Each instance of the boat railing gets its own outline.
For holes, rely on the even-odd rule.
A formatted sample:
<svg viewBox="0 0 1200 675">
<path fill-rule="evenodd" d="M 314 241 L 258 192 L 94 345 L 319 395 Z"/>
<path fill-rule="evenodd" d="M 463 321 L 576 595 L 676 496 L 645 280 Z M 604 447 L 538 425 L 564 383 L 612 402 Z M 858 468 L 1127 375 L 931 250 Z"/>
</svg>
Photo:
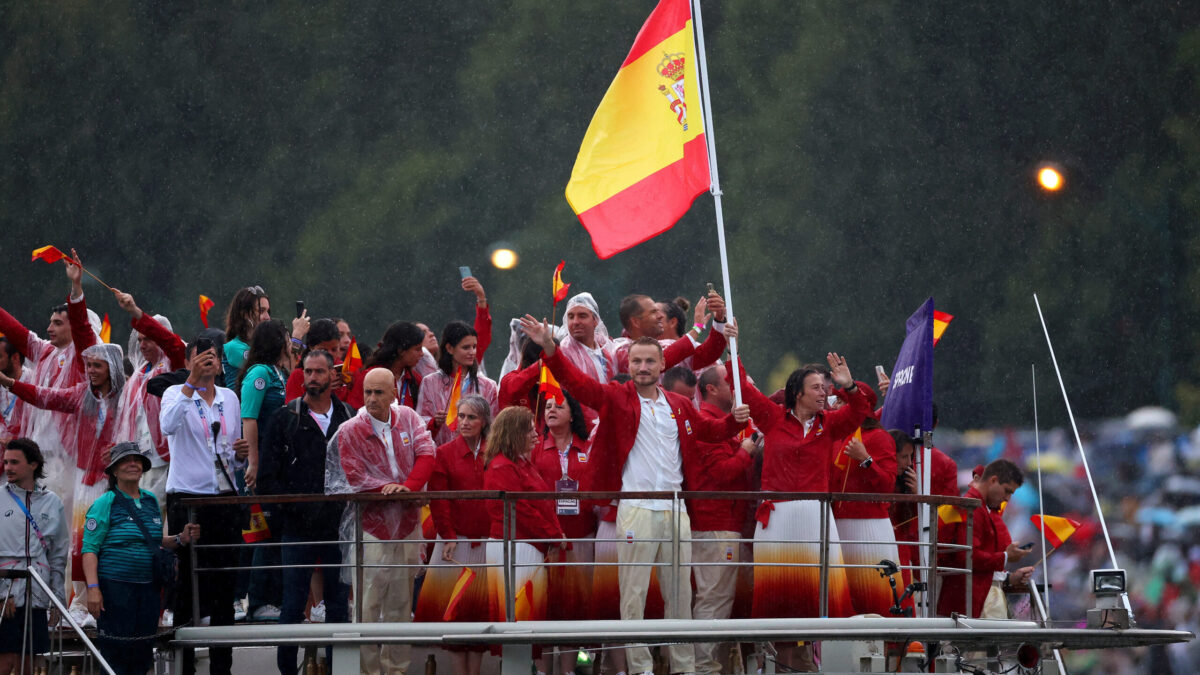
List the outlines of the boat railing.
<svg viewBox="0 0 1200 675">
<path fill-rule="evenodd" d="M 425 563 L 363 563 L 365 546 L 393 543 L 411 545 L 436 544 L 440 539 L 408 538 L 397 540 L 365 539 L 363 527 L 364 508 L 379 502 L 411 503 L 414 508 L 438 500 L 502 501 L 503 558 L 500 562 L 472 564 L 476 568 L 502 568 L 506 623 L 516 620 L 514 589 L 517 568 L 528 566 L 633 566 L 672 567 L 675 587 L 661 590 L 680 596 L 681 567 L 722 566 L 748 567 L 773 566 L 819 569 L 819 616 L 828 617 L 830 571 L 834 569 L 867 568 L 879 569 L 880 565 L 839 562 L 830 558 L 831 504 L 838 502 L 866 502 L 896 504 L 928 505 L 930 525 L 914 541 L 896 539 L 897 548 L 907 546 L 924 553 L 907 565 L 893 560 L 895 571 L 909 570 L 918 590 L 920 616 L 934 616 L 936 585 L 940 577 L 970 574 L 973 512 L 981 503 L 970 498 L 905 494 L 714 491 L 642 492 L 512 492 L 482 491 L 404 492 L 391 495 L 372 493 L 324 495 L 266 495 L 184 498 L 183 503 L 189 510 L 189 520 L 196 523 L 196 509 L 201 506 L 338 502 L 346 503 L 352 517 L 353 537 L 329 541 L 269 542 L 208 545 L 202 541 L 188 548 L 191 561 L 192 625 L 200 625 L 200 575 L 221 571 L 296 567 L 353 570 L 355 619 L 361 622 L 365 568 L 423 568 Z M 768 540 L 761 538 L 696 539 L 682 536 L 681 518 L 673 518 L 672 538 L 638 540 L 671 545 L 670 562 L 590 562 L 554 561 L 518 563 L 514 551 L 515 544 L 623 543 L 625 538 L 547 539 L 520 539 L 515 537 L 516 507 L 520 501 L 578 499 L 582 508 L 589 504 L 602 505 L 620 499 L 670 499 L 673 514 L 686 513 L 686 500 L 746 500 L 752 508 L 762 500 L 781 501 L 804 500 L 820 502 L 819 539 Z M 198 550 L 217 547 L 261 548 L 293 546 L 310 546 L 316 544 L 347 544 L 353 553 L 351 562 L 296 565 L 254 565 L 223 567 L 203 567 L 198 564 Z M 752 559 L 720 562 L 681 562 L 681 545 L 695 543 L 759 544 L 771 543 L 819 545 L 819 563 L 756 562 Z M 964 510 L 965 544 L 939 542 L 936 512 L 944 504 Z M 938 565 L 938 553 L 963 552 L 963 567 Z M 966 616 L 972 616 L 971 583 L 964 583 Z M 880 543 L 841 539 L 837 544 Z M 489 539 L 467 540 L 459 543 L 486 543 Z"/>
</svg>

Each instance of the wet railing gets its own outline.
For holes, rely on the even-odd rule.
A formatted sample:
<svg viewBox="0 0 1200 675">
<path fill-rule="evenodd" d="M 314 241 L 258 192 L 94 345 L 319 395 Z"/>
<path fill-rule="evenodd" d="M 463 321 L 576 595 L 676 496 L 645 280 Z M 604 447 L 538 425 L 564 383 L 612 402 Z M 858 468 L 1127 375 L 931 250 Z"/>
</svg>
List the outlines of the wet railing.
<svg viewBox="0 0 1200 675">
<path fill-rule="evenodd" d="M 96 646 L 68 611 L 66 607 L 44 579 L 34 569 L 0 569 L 0 578 L 30 580 L 32 584 L 27 584 L 23 607 L 33 607 L 33 596 L 32 585 L 36 585 L 49 599 L 52 606 L 69 626 L 69 632 L 74 634 L 83 647 L 83 652 L 79 655 L 81 663 L 76 663 L 75 667 L 82 666 L 81 671 L 71 667 L 70 672 L 86 675 L 99 671 L 112 675 L 116 675 Z M 58 675 L 68 672 L 68 657 L 60 630 L 56 640 L 52 640 L 51 651 L 47 655 L 50 665 L 48 671 Z M 14 667 L 14 672 L 24 675 L 28 672 L 24 669 L 25 657 L 33 654 L 32 633 L 27 624 L 26 629 L 21 632 L 24 637 L 21 645 L 20 660 Z M 32 615 L 19 612 L 6 619 L 0 615 L 0 624 L 4 621 L 29 621 Z"/>
<path fill-rule="evenodd" d="M 363 564 L 364 552 L 367 545 L 394 544 L 415 545 L 436 544 L 440 539 L 408 538 L 396 540 L 364 539 L 363 507 L 378 502 L 413 502 L 417 505 L 439 500 L 500 500 L 503 504 L 504 555 L 500 562 L 471 564 L 474 568 L 503 568 L 505 621 L 515 621 L 515 570 L 524 566 L 633 566 L 672 567 L 674 588 L 668 590 L 679 597 L 682 567 L 721 566 L 749 567 L 772 566 L 819 569 L 819 616 L 828 616 L 830 569 L 869 568 L 879 569 L 879 565 L 836 562 L 830 560 L 831 503 L 858 502 L 929 505 L 931 525 L 919 541 L 896 540 L 897 547 L 910 546 L 925 552 L 925 564 L 895 564 L 895 570 L 910 570 L 915 582 L 919 574 L 926 586 L 921 595 L 925 616 L 932 616 L 936 580 L 941 577 L 970 574 L 973 510 L 981 505 L 978 500 L 958 497 L 862 493 L 756 492 L 573 492 L 569 494 L 550 492 L 453 491 L 449 492 L 403 492 L 392 495 L 373 493 L 326 495 L 287 495 L 184 498 L 182 503 L 189 509 L 189 520 L 196 523 L 196 509 L 201 506 L 337 502 L 347 503 L 352 515 L 353 537 L 347 540 L 240 543 L 231 546 L 255 548 L 333 544 L 349 545 L 353 551 L 353 562 L 288 565 L 200 567 L 197 552 L 218 546 L 199 543 L 188 548 L 191 561 L 192 625 L 200 625 L 199 581 L 201 574 L 223 571 L 296 567 L 332 569 L 353 568 L 355 620 L 363 617 L 364 568 L 425 568 L 425 563 Z M 585 562 L 551 561 L 518 564 L 514 550 L 515 544 L 622 543 L 624 538 L 548 539 L 515 539 L 516 503 L 525 500 L 557 500 L 567 498 L 580 500 L 581 508 L 620 499 L 670 499 L 672 514 L 686 513 L 685 500 L 746 500 L 752 508 L 763 500 L 779 501 L 807 500 L 821 503 L 818 539 L 769 540 L 761 538 L 695 539 L 681 536 L 681 518 L 674 517 L 671 539 L 638 538 L 639 542 L 671 544 L 670 562 Z M 681 545 L 694 543 L 713 544 L 819 544 L 819 563 L 806 563 L 738 561 L 681 563 Z M 939 505 L 950 505 L 964 510 L 965 544 L 938 541 L 936 510 Z M 965 561 L 964 567 L 938 566 L 937 553 L 962 551 Z M 971 583 L 964 583 L 966 616 L 972 616 Z M 882 542 L 840 539 L 837 544 L 877 544 Z M 458 540 L 459 544 L 486 543 L 489 539 Z"/>
</svg>

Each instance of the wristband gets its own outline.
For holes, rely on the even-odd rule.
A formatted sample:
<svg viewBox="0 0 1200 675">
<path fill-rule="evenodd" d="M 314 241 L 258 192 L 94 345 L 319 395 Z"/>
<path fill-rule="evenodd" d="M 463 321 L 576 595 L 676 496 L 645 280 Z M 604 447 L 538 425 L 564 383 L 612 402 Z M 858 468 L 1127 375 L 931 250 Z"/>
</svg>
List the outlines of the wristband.
<svg viewBox="0 0 1200 675">
<path fill-rule="evenodd" d="M 182 547 L 185 545 L 182 541 L 181 537 L 179 534 L 175 535 L 174 534 L 174 539 L 178 547 Z"/>
<path fill-rule="evenodd" d="M 303 349 L 305 345 L 303 341 L 294 337 L 291 337 L 290 340 L 292 344 Z"/>
<path fill-rule="evenodd" d="M 695 322 L 694 327 L 697 331 L 703 331 L 705 327 L 705 325 L 700 323 L 696 323 Z"/>
<path fill-rule="evenodd" d="M 207 387 L 199 387 L 192 385 L 188 382 L 183 383 L 194 391 L 201 392 L 207 391 Z"/>
<path fill-rule="evenodd" d="M 96 584 L 87 584 L 87 588 L 90 589 L 98 588 L 98 583 Z"/>
</svg>

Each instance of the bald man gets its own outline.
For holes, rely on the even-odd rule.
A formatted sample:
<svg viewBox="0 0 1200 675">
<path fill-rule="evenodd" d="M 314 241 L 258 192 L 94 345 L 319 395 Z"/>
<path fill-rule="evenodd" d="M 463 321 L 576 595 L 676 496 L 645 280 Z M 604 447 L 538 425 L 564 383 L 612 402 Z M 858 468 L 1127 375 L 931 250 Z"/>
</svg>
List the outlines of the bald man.
<svg viewBox="0 0 1200 675">
<path fill-rule="evenodd" d="M 343 424 L 329 443 L 326 462 L 326 494 L 375 492 L 387 495 L 422 490 L 433 470 L 436 447 L 421 417 L 411 408 L 396 405 L 395 377 L 387 368 L 374 368 L 365 375 L 363 387 L 364 406 L 357 415 Z M 417 544 L 377 542 L 417 538 L 419 511 L 414 502 L 379 501 L 366 504 L 362 512 L 365 565 L 394 564 L 416 565 L 419 560 Z M 364 588 L 356 591 L 363 593 L 363 622 L 408 622 L 411 617 L 411 594 L 416 567 L 368 568 L 364 571 Z M 362 648 L 361 673 L 402 673 L 407 671 L 412 656 L 409 645 L 367 645 Z"/>
</svg>

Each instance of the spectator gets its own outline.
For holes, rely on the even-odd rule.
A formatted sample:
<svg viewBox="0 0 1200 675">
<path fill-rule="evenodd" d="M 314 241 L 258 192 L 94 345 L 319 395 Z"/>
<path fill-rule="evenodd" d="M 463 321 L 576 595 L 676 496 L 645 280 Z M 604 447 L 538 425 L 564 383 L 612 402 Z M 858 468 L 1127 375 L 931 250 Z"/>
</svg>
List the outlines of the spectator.
<svg viewBox="0 0 1200 675">
<path fill-rule="evenodd" d="M 340 340 L 336 322 L 332 319 L 318 319 L 312 323 L 303 341 L 304 345 L 304 352 L 295 361 L 295 368 L 290 372 L 285 385 L 285 400 L 290 401 L 305 395 L 305 377 L 303 367 L 303 359 L 306 354 L 314 350 L 323 350 L 332 354 L 337 351 Z M 337 386 L 335 381 L 332 386 Z"/>
<path fill-rule="evenodd" d="M 423 356 L 423 345 L 424 334 L 417 324 L 401 321 L 397 321 L 388 326 L 378 347 L 370 356 L 364 359 L 363 367 L 355 376 L 349 390 L 347 402 L 356 409 L 363 407 L 363 380 L 367 372 L 375 368 L 384 368 L 390 370 L 394 377 L 398 405 L 415 409 L 423 376 L 417 367 Z"/>
<path fill-rule="evenodd" d="M 38 445 L 28 438 L 18 438 L 8 442 L 4 455 L 7 501 L 18 509 L 5 509 L 7 516 L 0 520 L 0 567 L 15 569 L 34 569 L 59 596 L 59 601 L 64 604 L 65 575 L 69 549 L 68 530 L 62 503 L 58 496 L 36 482 L 45 477 L 45 462 Z M 47 613 L 52 603 L 43 590 L 23 579 L 2 579 L 0 583 L 0 593 L 5 599 L 0 622 L 0 673 L 33 673 L 32 656 L 50 651 L 48 623 L 58 623 L 57 610 Z"/>
<path fill-rule="evenodd" d="M 217 348 L 211 339 L 198 339 L 189 363 L 187 380 L 183 384 L 170 386 L 163 394 L 159 420 L 162 432 L 166 435 L 172 459 L 167 478 L 168 525 L 170 530 L 180 531 L 188 521 L 188 508 L 181 502 L 184 498 L 198 496 L 235 496 L 235 472 L 244 465 L 249 445 L 241 436 L 240 405 L 235 392 L 214 383 L 221 367 Z M 197 563 L 203 568 L 227 568 L 237 565 L 243 518 L 239 506 L 222 504 L 196 507 L 196 523 L 201 527 L 206 543 L 217 545 L 197 551 Z M 209 617 L 212 625 L 232 625 L 236 573 L 224 570 L 204 573 L 206 592 L 200 595 L 197 617 Z M 230 675 L 233 651 L 227 647 L 212 647 L 210 651 L 209 671 L 214 675 Z M 185 591 L 177 593 L 174 614 L 177 622 L 190 622 L 193 616 L 192 593 Z M 195 675 L 194 650 L 184 649 L 182 675 Z M 181 579 L 189 579 L 192 573 L 191 556 L 180 556 L 179 572 Z"/>
<path fill-rule="evenodd" d="M 160 509 L 153 494 L 138 485 L 142 476 L 152 463 L 135 442 L 122 442 L 113 447 L 107 472 L 109 489 L 92 504 L 87 513 L 83 543 L 83 567 L 86 578 L 88 611 L 97 619 L 98 645 L 104 658 L 118 675 L 144 675 L 154 665 L 153 642 L 145 638 L 155 635 L 160 611 L 160 588 L 153 582 L 153 558 L 159 547 L 175 550 L 195 542 L 199 536 L 199 526 L 193 523 L 185 524 L 176 535 L 161 536 L 163 525 Z"/>
<path fill-rule="evenodd" d="M 249 344 L 253 330 L 258 323 L 270 320 L 270 301 L 262 287 L 257 285 L 240 289 L 234 296 L 226 312 L 225 326 L 226 340 L 222 350 L 222 363 L 225 385 L 235 390 L 240 389 L 240 381 L 238 375 L 249 352 Z"/>
<path fill-rule="evenodd" d="M 0 388 L 0 443 L 19 436 L 21 432 L 20 421 L 24 406 L 22 401 L 8 389 Z M 0 335 L 0 372 L 16 381 L 30 381 L 33 376 L 33 370 L 24 368 L 24 360 L 21 354 L 8 339 Z"/>
</svg>

